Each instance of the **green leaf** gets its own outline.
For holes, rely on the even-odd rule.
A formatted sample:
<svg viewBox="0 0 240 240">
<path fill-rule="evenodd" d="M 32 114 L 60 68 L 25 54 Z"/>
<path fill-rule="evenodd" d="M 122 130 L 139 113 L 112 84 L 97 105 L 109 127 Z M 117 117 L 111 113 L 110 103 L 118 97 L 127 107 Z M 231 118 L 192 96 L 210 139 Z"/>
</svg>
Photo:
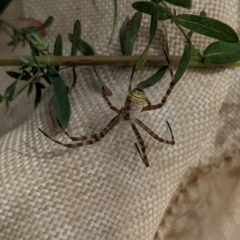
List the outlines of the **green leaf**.
<svg viewBox="0 0 240 240">
<path fill-rule="evenodd" d="M 29 65 L 30 63 L 30 61 L 26 59 L 21 57 L 20 59 L 21 63 L 26 64 L 24 65 Z"/>
<path fill-rule="evenodd" d="M 203 60 L 205 63 L 222 64 L 234 62 L 240 60 L 240 42 L 236 43 L 229 43 L 218 41 L 211 44 L 205 49 L 204 54 L 204 60 Z"/>
<path fill-rule="evenodd" d="M 93 69 L 96 76 L 99 84 L 101 88 L 104 87 L 104 91 L 107 96 L 112 96 L 112 92 L 109 88 L 102 80 L 99 75 L 95 66 L 93 66 Z"/>
<path fill-rule="evenodd" d="M 183 54 L 181 58 L 177 69 L 174 77 L 174 82 L 177 83 L 181 78 L 185 72 L 189 64 L 191 58 L 192 48 L 192 44 L 190 43 L 186 43 Z"/>
<path fill-rule="evenodd" d="M 35 82 L 36 95 L 35 99 L 35 103 L 34 108 L 36 108 L 41 101 L 42 95 L 42 89 L 46 87 L 41 83 L 37 82 L 36 84 Z"/>
<path fill-rule="evenodd" d="M 142 13 L 138 12 L 136 12 L 130 21 L 128 16 L 127 18 L 126 18 L 121 27 L 119 35 L 122 53 L 124 55 L 132 55 L 132 53 L 137 35 L 138 33 L 142 17 Z"/>
<path fill-rule="evenodd" d="M 35 84 L 31 83 L 28 88 L 28 94 L 27 92 L 28 98 L 31 94 L 33 89 L 33 85 Z"/>
<path fill-rule="evenodd" d="M 158 7 L 159 7 L 158 3 L 154 3 L 152 7 L 151 14 L 150 32 L 149 39 L 149 44 L 151 44 L 155 36 L 157 28 L 158 20 Z"/>
<path fill-rule="evenodd" d="M 79 20 L 76 20 L 75 25 L 74 23 L 74 27 L 73 34 L 69 35 L 69 40 L 72 44 L 71 52 L 71 56 L 75 56 L 77 53 L 79 43 L 81 36 L 81 24 Z"/>
<path fill-rule="evenodd" d="M 15 92 L 18 81 L 18 79 L 16 79 L 13 83 L 9 85 L 5 91 L 4 96 L 7 100 L 8 98 L 8 101 L 11 101 L 11 99 L 13 96 Z"/>
<path fill-rule="evenodd" d="M 0 3 L 0 16 L 2 14 L 12 1 L 13 0 L 1 0 Z"/>
<path fill-rule="evenodd" d="M 55 19 L 51 16 L 49 16 L 47 20 L 43 23 L 39 30 L 41 30 L 47 28 L 51 26 L 54 20 Z"/>
<path fill-rule="evenodd" d="M 16 72 L 12 71 L 6 71 L 7 74 L 11 77 L 15 79 L 18 79 L 20 77 L 21 73 Z M 26 72 L 25 70 L 24 73 L 21 78 L 21 79 L 18 80 L 24 80 L 25 81 L 29 80 L 32 76 L 28 73 L 26 75 L 25 71 Z"/>
<path fill-rule="evenodd" d="M 150 45 L 148 45 L 144 51 L 143 53 L 138 60 L 136 64 L 136 69 L 135 67 L 136 71 L 140 69 L 145 63 L 147 59 L 149 49 Z"/>
<path fill-rule="evenodd" d="M 37 44 L 39 44 L 41 46 L 45 47 L 46 46 L 44 42 L 39 36 L 39 35 L 35 33 L 31 33 L 31 35 L 30 35 L 33 40 L 37 42 Z"/>
<path fill-rule="evenodd" d="M 154 85 L 161 80 L 164 76 L 168 68 L 168 66 L 164 66 L 160 68 L 156 73 L 146 80 L 142 82 L 137 85 L 137 88 L 144 89 L 150 87 Z"/>
<path fill-rule="evenodd" d="M 167 2 L 174 5 L 186 8 L 189 8 L 187 9 L 191 8 L 191 0 L 164 0 Z"/>
<path fill-rule="evenodd" d="M 81 39 L 80 41 L 78 50 L 84 55 L 86 56 L 90 56 L 95 55 L 93 48 L 86 42 L 85 41 Z"/>
<path fill-rule="evenodd" d="M 224 23 L 214 19 L 202 16 L 187 14 L 180 14 L 179 16 L 178 14 L 174 21 L 179 24 L 186 28 L 203 35 L 217 39 L 226 42 L 238 42 L 239 40 L 237 34 L 231 27 Z"/>
<path fill-rule="evenodd" d="M 56 56 L 62 56 L 62 36 L 59 34 L 56 39 L 54 45 L 54 50 L 53 55 Z"/>
<path fill-rule="evenodd" d="M 136 2 L 132 4 L 132 7 L 138 11 L 144 13 L 151 15 L 152 13 L 152 11 L 153 5 L 156 3 L 147 1 L 142 1 L 140 2 Z M 158 5 L 158 12 L 159 10 L 158 16 L 158 20 L 163 20 L 170 19 L 171 17 L 166 9 L 160 5 Z"/>
<path fill-rule="evenodd" d="M 67 91 L 66 86 L 62 78 L 55 69 L 54 67 L 48 65 L 47 70 L 48 76 L 54 91 L 52 99 L 53 105 L 54 103 L 54 117 L 59 123 L 60 124 L 62 129 L 64 129 L 67 127 L 70 117 L 71 113 L 70 104 Z"/>
<path fill-rule="evenodd" d="M 114 2 L 114 12 L 113 25 L 111 34 L 109 42 L 109 46 L 112 42 L 112 39 L 114 35 L 117 25 L 118 11 L 118 4 L 117 0 L 113 0 Z"/>
<path fill-rule="evenodd" d="M 199 15 L 205 17 L 207 17 L 207 15 L 205 11 L 203 10 L 202 10 Z"/>
<path fill-rule="evenodd" d="M 73 82 L 71 88 L 71 89 L 75 87 L 74 86 L 76 85 L 77 80 L 77 76 L 76 72 L 75 67 L 72 68 L 73 74 Z"/>
</svg>

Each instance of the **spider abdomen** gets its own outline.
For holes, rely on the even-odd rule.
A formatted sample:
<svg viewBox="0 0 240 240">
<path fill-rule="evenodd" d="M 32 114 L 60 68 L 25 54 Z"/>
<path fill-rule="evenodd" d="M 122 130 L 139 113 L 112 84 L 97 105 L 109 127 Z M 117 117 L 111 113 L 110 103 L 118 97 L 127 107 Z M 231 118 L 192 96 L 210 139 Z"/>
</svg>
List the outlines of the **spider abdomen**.
<svg viewBox="0 0 240 240">
<path fill-rule="evenodd" d="M 131 92 L 130 98 L 131 100 L 131 105 L 130 112 L 131 118 L 134 117 L 132 118 L 136 117 L 133 115 L 135 115 L 142 111 L 142 109 L 144 106 L 144 104 L 146 100 L 145 92 L 142 89 L 136 88 Z"/>
</svg>

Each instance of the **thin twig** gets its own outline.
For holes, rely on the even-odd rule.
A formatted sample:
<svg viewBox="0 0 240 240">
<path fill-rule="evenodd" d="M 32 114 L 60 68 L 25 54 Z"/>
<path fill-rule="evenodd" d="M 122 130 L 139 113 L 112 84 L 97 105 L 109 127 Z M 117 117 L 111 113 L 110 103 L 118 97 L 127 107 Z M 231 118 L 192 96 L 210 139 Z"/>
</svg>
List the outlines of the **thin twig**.
<svg viewBox="0 0 240 240">
<path fill-rule="evenodd" d="M 37 61 L 42 64 L 47 64 L 55 66 L 101 66 L 105 65 L 106 66 L 131 66 L 135 65 L 140 56 L 39 56 L 41 57 L 36 57 Z M 240 61 L 232 63 L 222 64 L 211 64 L 202 62 L 197 59 L 192 58 L 189 65 L 191 67 L 204 67 L 202 68 L 217 67 L 225 68 L 228 67 L 240 67 Z M 163 56 L 150 55 L 147 59 L 145 66 L 160 66 L 167 65 L 166 58 Z M 20 58 L 11 58 L 13 59 L 7 58 L 9 59 L 0 59 L 0 66 L 20 66 L 21 64 Z M 172 66 L 178 66 L 181 56 L 170 56 L 170 59 Z M 33 61 L 32 57 L 23 57 L 29 61 Z"/>
</svg>

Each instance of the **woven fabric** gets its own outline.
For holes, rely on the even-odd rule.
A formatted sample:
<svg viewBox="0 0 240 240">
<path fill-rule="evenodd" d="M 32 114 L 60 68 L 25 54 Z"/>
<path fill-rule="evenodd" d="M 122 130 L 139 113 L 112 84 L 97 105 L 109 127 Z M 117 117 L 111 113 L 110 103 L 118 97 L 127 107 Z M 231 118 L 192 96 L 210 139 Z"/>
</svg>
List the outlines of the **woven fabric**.
<svg viewBox="0 0 240 240">
<path fill-rule="evenodd" d="M 99 142 L 93 145 L 72 149 L 65 148 L 49 140 L 38 131 L 38 127 L 60 141 L 69 142 L 65 135 L 54 132 L 51 124 L 48 105 L 51 95 L 50 87 L 45 91 L 42 102 L 36 110 L 33 109 L 33 95 L 29 98 L 24 93 L 10 104 L 8 113 L 2 105 L 0 111 L 1 116 L 0 173 L 1 180 L 0 191 L 0 239 L 134 239 L 142 240 L 179 239 L 237 239 L 239 235 L 239 181 L 240 169 L 238 164 L 240 131 L 239 124 L 240 116 L 239 112 L 240 98 L 239 70 L 227 68 L 204 69 L 190 68 L 176 86 L 162 109 L 139 114 L 139 119 L 161 137 L 170 139 L 170 133 L 167 127 L 166 120 L 171 124 L 176 142 L 174 146 L 157 142 L 144 131 L 139 130 L 145 142 L 150 168 L 145 167 L 134 146 L 136 138 L 130 127 L 125 124 L 118 124 Z M 113 18 L 113 1 L 96 1 L 101 13 L 97 14 L 90 0 L 48 1 L 19 0 L 12 3 L 4 14 L 3 18 L 10 19 L 23 16 L 43 20 L 52 14 L 55 19 L 44 40 L 52 47 L 56 36 L 61 32 L 64 43 L 64 55 L 70 55 L 70 46 L 67 34 L 72 32 L 74 21 L 80 18 L 82 25 L 82 38 L 91 44 L 98 55 L 121 55 L 117 31 L 110 46 L 109 43 Z M 70 96 L 72 111 L 71 121 L 67 130 L 71 135 L 78 136 L 87 135 L 99 132 L 115 116 L 101 96 L 101 90 L 91 67 L 78 67 L 77 73 L 78 81 Z M 238 0 L 229 1 L 195 0 L 190 11 L 176 8 L 179 13 L 190 13 L 198 14 L 204 9 L 209 17 L 218 19 L 228 24 L 239 32 L 238 17 Z M 110 99 L 116 107 L 121 108 L 126 98 L 131 69 L 126 67 L 97 67 L 99 74 L 114 94 Z M 184 47 L 184 39 L 175 27 L 168 24 L 169 33 L 168 37 L 171 55 L 180 55 Z M 152 103 L 160 102 L 171 80 L 169 73 L 155 88 L 146 89 L 146 94 Z M 147 44 L 149 27 L 149 16 L 144 16 L 134 51 L 134 55 L 141 54 Z M 0 43 L 1 57 L 20 56 L 29 54 L 29 50 L 20 46 L 13 52 L 5 46 L 9 38 L 1 33 Z M 118 31 L 126 15 L 135 13 L 131 7 L 132 1 L 119 1 L 118 14 Z M 159 30 L 150 50 L 150 54 L 161 54 L 165 41 L 160 24 Z M 135 85 L 152 75 L 158 68 L 144 67 L 134 75 Z M 196 46 L 203 49 L 213 40 L 194 33 L 193 41 Z M 4 71 L 15 68 L 0 68 L 1 93 L 8 86 L 11 80 Z M 71 84 L 72 74 L 67 69 L 62 76 Z"/>
</svg>

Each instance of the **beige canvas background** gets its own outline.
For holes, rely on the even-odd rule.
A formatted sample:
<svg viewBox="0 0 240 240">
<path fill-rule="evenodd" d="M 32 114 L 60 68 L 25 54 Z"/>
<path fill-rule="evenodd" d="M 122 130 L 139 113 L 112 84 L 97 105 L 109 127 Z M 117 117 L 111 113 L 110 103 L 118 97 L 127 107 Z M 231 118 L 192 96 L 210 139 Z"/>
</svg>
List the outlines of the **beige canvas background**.
<svg viewBox="0 0 240 240">
<path fill-rule="evenodd" d="M 61 141 L 69 141 L 64 134 L 58 134 L 53 131 L 49 115 L 48 104 L 51 94 L 50 87 L 45 91 L 42 102 L 36 110 L 33 109 L 33 98 L 23 94 L 11 104 L 8 113 L 4 107 L 0 106 L 0 180 L 0 239 L 140 239 L 144 240 L 181 239 L 239 239 L 239 204 L 240 200 L 239 181 L 240 172 L 239 163 L 240 117 L 239 108 L 240 104 L 239 69 L 189 69 L 173 91 L 167 103 L 162 109 L 140 114 L 139 118 L 158 134 L 166 139 L 171 137 L 166 125 L 166 119 L 171 123 L 176 141 L 176 146 L 170 146 L 159 143 L 142 131 L 141 132 L 146 144 L 150 167 L 146 169 L 134 147 L 136 140 L 129 126 L 117 125 L 106 137 L 96 144 L 75 149 L 67 149 L 53 143 L 38 131 L 38 126 Z M 113 1 L 96 1 L 102 15 L 96 14 L 90 0 L 48 1 L 14 1 L 4 14 L 3 18 L 10 19 L 23 16 L 43 20 L 52 15 L 56 18 L 45 39 L 52 48 L 56 36 L 61 32 L 64 43 L 64 55 L 69 55 L 70 49 L 67 36 L 72 30 L 75 19 L 80 19 L 82 24 L 82 37 L 93 46 L 98 55 L 120 55 L 120 49 L 117 31 L 114 37 L 112 45 L 108 45 L 111 30 L 113 14 Z M 109 122 L 114 115 L 101 97 L 101 91 L 91 67 L 78 67 L 78 83 L 70 95 L 72 114 L 68 132 L 73 135 L 79 136 L 98 132 Z M 176 8 L 179 13 L 185 12 L 197 14 L 204 9 L 208 16 L 221 20 L 230 25 L 239 32 L 238 0 L 229 1 L 197 0 L 193 2 L 193 8 L 189 11 Z M 111 99 L 115 106 L 121 108 L 126 97 L 131 68 L 98 67 L 99 73 L 113 92 Z M 168 25 L 170 52 L 175 55 L 181 54 L 184 46 L 184 40 L 174 26 Z M 135 55 L 140 54 L 147 45 L 149 18 L 144 16 L 134 51 Z M 169 74 L 155 87 L 145 91 L 152 103 L 160 102 L 170 80 Z M 28 49 L 20 46 L 13 52 L 5 46 L 9 39 L 1 33 L 0 42 L 1 58 L 29 54 Z M 135 13 L 130 6 L 133 1 L 119 1 L 118 20 L 118 30 L 127 15 Z M 161 54 L 165 39 L 159 23 L 159 30 L 149 54 Z M 146 79 L 158 69 L 146 67 L 135 74 L 134 85 Z M 193 43 L 203 49 L 214 40 L 194 34 Z M 11 81 L 4 71 L 15 68 L 0 68 L 1 94 Z M 63 76 L 67 82 L 71 82 L 71 71 L 64 71 Z"/>
</svg>

